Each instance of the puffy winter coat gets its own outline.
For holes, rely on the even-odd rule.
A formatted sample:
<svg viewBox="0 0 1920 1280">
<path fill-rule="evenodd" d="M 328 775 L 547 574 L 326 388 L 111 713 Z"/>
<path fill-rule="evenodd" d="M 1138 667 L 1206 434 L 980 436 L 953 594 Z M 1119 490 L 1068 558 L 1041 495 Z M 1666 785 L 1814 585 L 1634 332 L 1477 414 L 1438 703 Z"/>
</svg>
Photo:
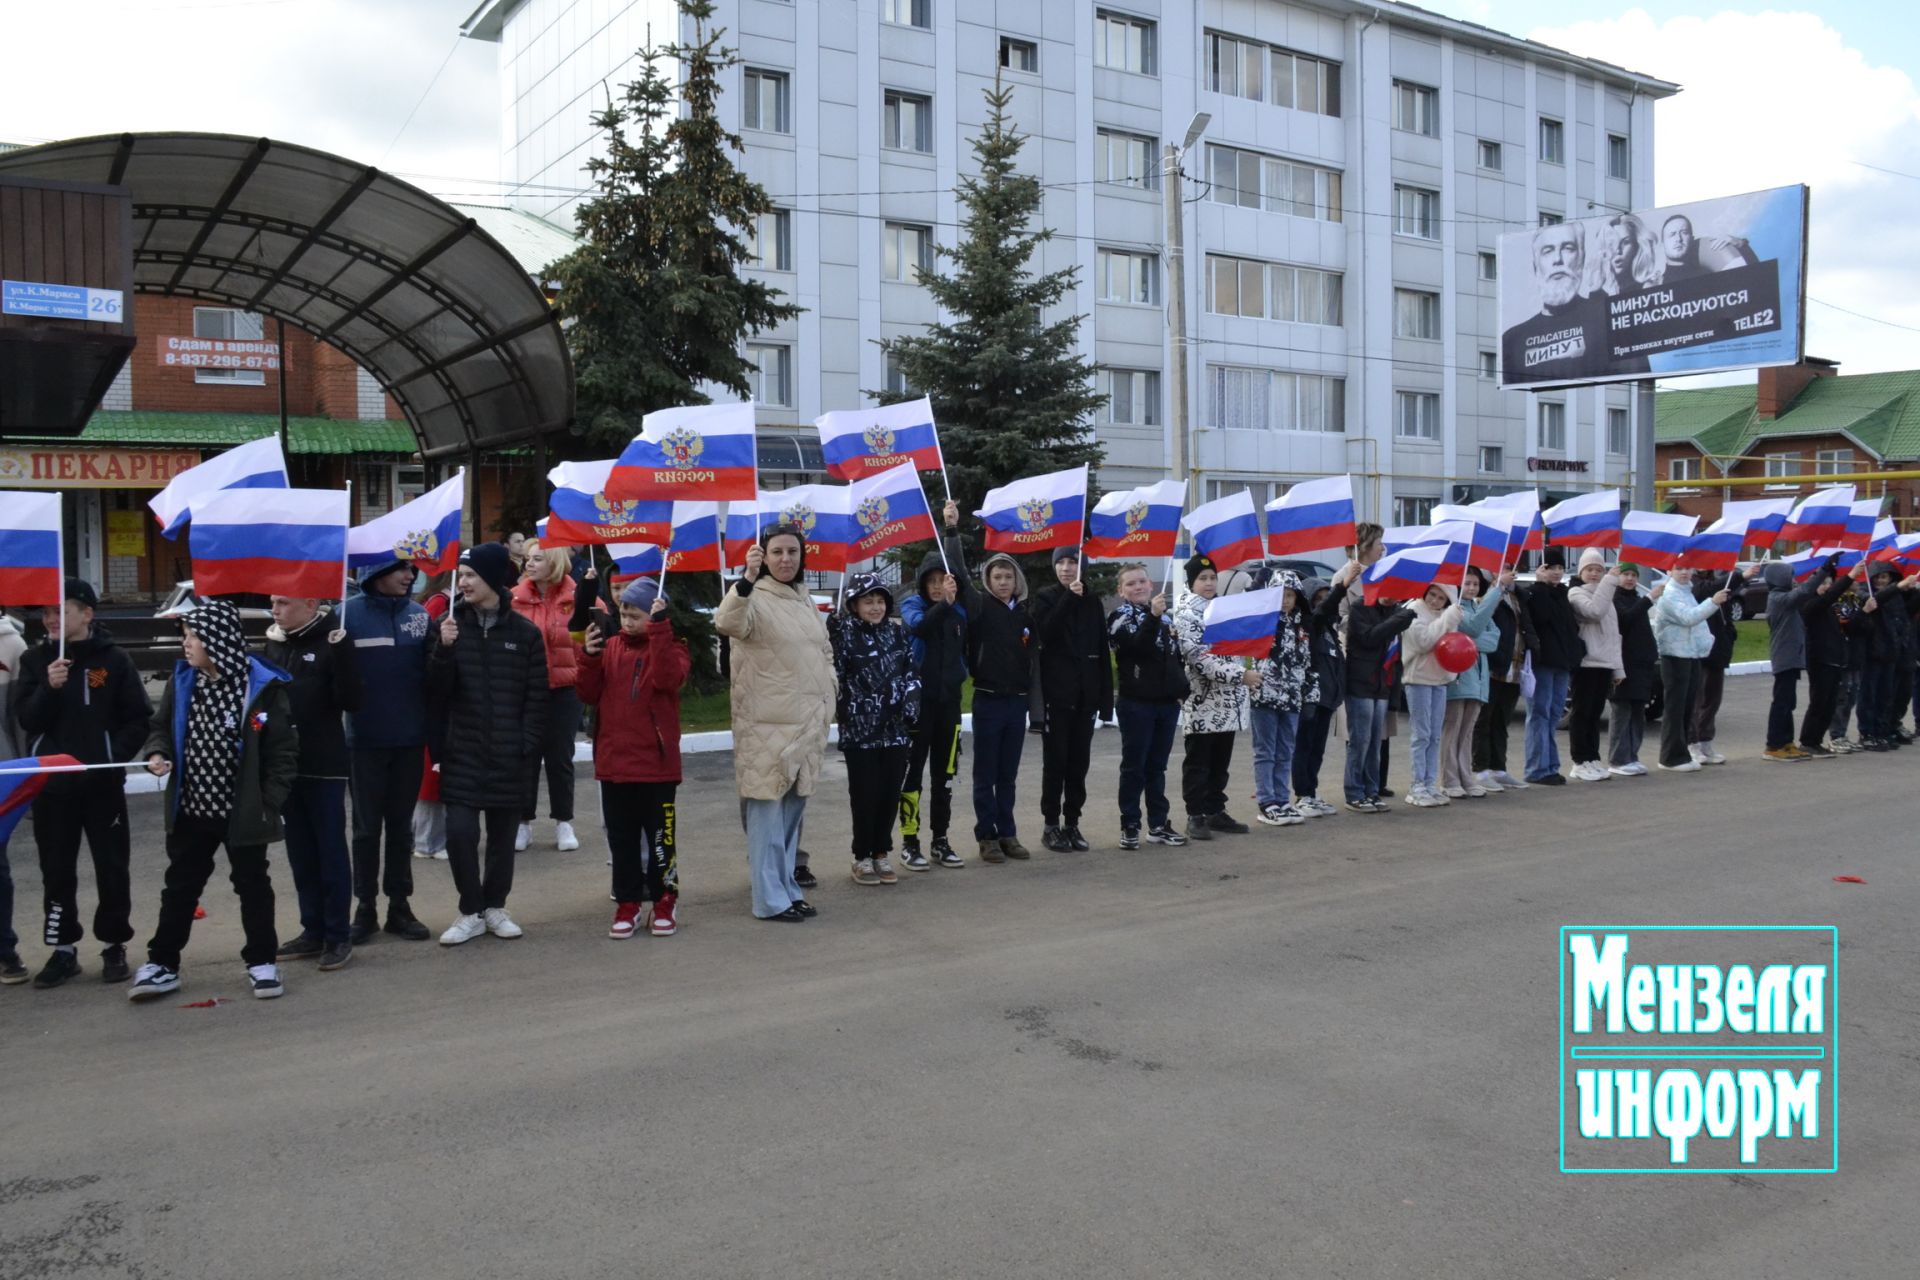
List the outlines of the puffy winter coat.
<svg viewBox="0 0 1920 1280">
<path fill-rule="evenodd" d="M 1621 644 L 1623 678 L 1610 689 L 1609 698 L 1625 702 L 1644 702 L 1651 699 L 1658 671 L 1658 652 L 1649 617 L 1653 602 L 1636 591 L 1621 590 L 1615 593 L 1613 602 Z"/>
<path fill-rule="evenodd" d="M 1473 639 L 1476 649 L 1476 663 L 1457 676 L 1447 693 L 1448 700 L 1487 701 L 1489 695 L 1490 661 L 1498 651 L 1504 636 L 1500 623 L 1505 599 L 1502 589 L 1496 585 L 1489 588 L 1486 595 L 1476 600 L 1460 602 L 1461 616 L 1460 631 Z"/>
<path fill-rule="evenodd" d="M 1039 668 L 1045 705 L 1096 712 L 1103 720 L 1113 717 L 1112 661 L 1100 599 L 1092 593 L 1077 594 L 1056 583 L 1035 592 L 1028 606 L 1039 645 Z"/>
<path fill-rule="evenodd" d="M 300 745 L 299 777 L 313 779 L 347 779 L 351 767 L 342 715 L 357 711 L 363 703 L 363 689 L 355 660 L 356 651 L 350 642 L 330 643 L 329 638 L 335 627 L 334 614 L 324 608 L 307 626 L 290 635 L 276 624 L 269 628 L 264 649 L 267 660 L 290 675 L 289 698 Z"/>
<path fill-rule="evenodd" d="M 923 699 L 958 704 L 967 675 L 967 613 L 958 600 L 951 604 L 932 602 L 926 593 L 929 576 L 948 573 L 946 563 L 937 552 L 923 560 L 916 579 L 916 593 L 900 601 L 900 618 L 912 639 L 912 647 L 921 678 Z"/>
<path fill-rule="evenodd" d="M 1579 667 L 1610 669 L 1618 679 L 1625 675 L 1620 642 L 1619 624 L 1613 598 L 1620 580 L 1617 574 L 1608 573 L 1595 584 L 1578 583 L 1568 590 L 1567 599 L 1579 624 L 1579 637 L 1585 651 Z"/>
<path fill-rule="evenodd" d="M 1407 605 L 1414 617 L 1402 641 L 1403 681 L 1408 686 L 1445 686 L 1456 678 L 1441 665 L 1433 652 L 1442 636 L 1459 628 L 1464 617 L 1458 600 L 1437 611 L 1422 598 Z"/>
<path fill-rule="evenodd" d="M 593 748 L 596 780 L 618 783 L 677 783 L 682 781 L 680 691 L 692 667 L 687 643 L 675 636 L 671 622 L 664 617 L 647 622 L 641 637 L 630 636 L 623 630 L 607 638 L 598 654 L 578 653 L 576 688 L 583 704 L 597 710 Z"/>
<path fill-rule="evenodd" d="M 887 619 L 873 625 L 849 614 L 839 614 L 827 620 L 838 686 L 835 717 L 839 727 L 838 742 L 841 750 L 908 746 L 918 723 L 922 689 L 909 638 L 904 628 Z"/>
<path fill-rule="evenodd" d="M 1382 701 L 1391 694 L 1393 682 L 1387 653 L 1394 640 L 1412 624 L 1415 614 L 1409 609 L 1379 603 L 1370 605 L 1356 601 L 1347 609 L 1346 692 L 1351 696 Z"/>
<path fill-rule="evenodd" d="M 47 666 L 59 656 L 55 644 L 46 640 L 21 653 L 13 693 L 23 751 L 30 755 L 67 754 L 89 765 L 132 761 L 147 736 L 153 706 L 131 657 L 115 643 L 109 632 L 96 622 L 88 638 L 68 645 L 69 672 L 65 685 L 56 691 L 47 682 Z M 91 774 L 54 774 L 47 777 L 43 795 L 80 794 Z"/>
<path fill-rule="evenodd" d="M 556 689 L 574 687 L 577 677 L 577 652 L 570 627 L 575 605 L 576 587 L 572 576 L 565 576 L 559 583 L 545 589 L 529 580 L 522 579 L 512 590 L 512 609 L 533 623 L 539 631 L 545 646 L 549 688 Z"/>
<path fill-rule="evenodd" d="M 1522 600 L 1532 626 L 1533 664 L 1536 669 L 1570 671 L 1580 665 L 1584 652 L 1578 621 L 1570 602 L 1570 589 L 1564 581 L 1556 584 L 1538 582 L 1522 590 Z"/>
<path fill-rule="evenodd" d="M 1108 636 L 1117 660 L 1119 697 L 1126 700 L 1161 703 L 1177 702 L 1186 696 L 1189 685 L 1176 633 L 1167 618 L 1154 616 L 1149 606 L 1123 601 L 1108 617 Z"/>
<path fill-rule="evenodd" d="M 1298 576 L 1289 571 L 1283 571 L 1272 584 L 1295 591 L 1295 608 L 1292 612 L 1283 611 L 1278 619 L 1273 644 L 1267 656 L 1255 662 L 1262 682 L 1250 692 L 1250 702 L 1253 707 L 1295 713 L 1309 703 L 1317 703 L 1319 691 L 1313 664 L 1312 639 L 1305 609 L 1300 606 L 1301 585 Z"/>
<path fill-rule="evenodd" d="M 742 799 L 777 800 L 796 787 L 800 796 L 812 795 L 821 770 L 836 697 L 833 657 L 824 619 L 801 584 L 779 584 L 766 572 L 755 585 L 742 578 L 724 596 L 714 618 L 716 630 L 731 641 L 731 698 L 736 786 Z"/>
<path fill-rule="evenodd" d="M 1762 574 L 1769 590 L 1765 614 L 1769 627 L 1769 662 L 1772 673 L 1804 669 L 1807 665 L 1807 645 L 1805 615 L 1810 609 L 1824 607 L 1831 590 L 1824 596 L 1819 587 L 1835 580 L 1831 562 L 1827 563 L 1803 582 L 1794 584 L 1792 566 L 1780 561 L 1770 561 L 1763 567 Z"/>
<path fill-rule="evenodd" d="M 1327 581 L 1310 577 L 1302 585 L 1303 598 L 1308 602 L 1308 618 L 1313 654 L 1313 687 L 1319 706 L 1334 708 L 1341 705 L 1346 693 L 1346 661 L 1342 646 L 1339 612 L 1340 600 Z M 1312 603 L 1323 590 L 1328 594 L 1317 606 Z"/>
<path fill-rule="evenodd" d="M 1185 734 L 1234 732 L 1246 726 L 1249 694 L 1242 677 L 1246 667 L 1237 659 L 1212 653 L 1203 640 L 1204 614 L 1209 601 L 1196 594 L 1188 594 L 1169 612 L 1186 666 L 1190 691 L 1182 706 Z"/>
<path fill-rule="evenodd" d="M 1709 597 L 1703 601 L 1695 598 L 1691 591 L 1678 590 L 1670 585 L 1654 606 L 1651 619 L 1658 653 L 1663 657 L 1705 659 L 1710 655 L 1714 642 L 1709 620 L 1719 613 L 1721 607 Z"/>
<path fill-rule="evenodd" d="M 490 628 L 483 628 L 476 609 L 463 601 L 452 608 L 458 634 L 451 649 L 442 643 L 440 625 L 432 627 L 426 661 L 430 723 L 434 729 L 433 755 L 440 765 L 442 802 L 480 809 L 522 808 L 527 798 L 530 778 L 527 761 L 539 752 L 545 739 L 548 698 L 548 669 L 542 636 L 533 622 L 508 609 L 498 611 Z"/>
<path fill-rule="evenodd" d="M 226 834 L 229 846 L 259 846 L 282 839 L 281 814 L 298 771 L 299 743 L 289 706 L 287 673 L 261 659 L 249 658 L 248 685 L 237 743 L 238 763 L 234 778 L 234 797 Z M 173 764 L 165 779 L 165 828 L 171 833 L 178 813 L 192 694 L 198 674 L 185 660 L 178 662 L 164 692 L 145 744 L 138 751 L 139 759 L 159 754 Z"/>
</svg>

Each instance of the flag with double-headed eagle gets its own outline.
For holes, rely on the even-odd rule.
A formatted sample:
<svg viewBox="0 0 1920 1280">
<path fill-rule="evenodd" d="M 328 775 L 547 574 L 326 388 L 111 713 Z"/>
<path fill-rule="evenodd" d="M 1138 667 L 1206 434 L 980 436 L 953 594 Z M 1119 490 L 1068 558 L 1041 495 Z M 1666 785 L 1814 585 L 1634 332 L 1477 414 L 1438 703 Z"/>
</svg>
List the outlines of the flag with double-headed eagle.
<svg viewBox="0 0 1920 1280">
<path fill-rule="evenodd" d="M 798 529 L 805 541 L 805 559 L 808 570 L 844 571 L 848 563 L 848 548 L 857 535 L 850 501 L 851 487 L 842 485 L 805 485 L 777 491 L 763 491 L 758 494 L 756 519 L 761 532 L 771 526 L 785 524 Z M 735 561 L 729 552 L 729 564 Z"/>
<path fill-rule="evenodd" d="M 610 470 L 604 492 L 609 500 L 674 501 L 700 500 L 711 501 L 752 500 L 757 490 L 757 446 L 752 404 L 689 405 L 646 414 L 641 434 L 625 448 Z"/>
<path fill-rule="evenodd" d="M 853 481 L 909 463 L 917 470 L 942 470 L 941 453 L 929 398 L 923 398 L 869 409 L 829 412 L 816 419 L 825 470 L 837 478 Z"/>
<path fill-rule="evenodd" d="M 400 560 L 411 561 L 423 575 L 450 572 L 457 564 L 460 551 L 465 474 L 463 469 L 441 485 L 377 518 L 348 530 L 347 547 L 349 566 L 359 569 Z"/>
<path fill-rule="evenodd" d="M 549 499 L 550 514 L 538 534 L 542 541 L 568 546 L 599 545 L 634 542 L 664 544 L 671 533 L 672 502 L 668 501 L 613 500 L 605 492 L 608 477 L 616 463 L 610 460 L 563 462 L 550 470 L 547 481 L 555 487 Z"/>
<path fill-rule="evenodd" d="M 987 493 L 975 515 L 985 523 L 984 544 L 988 551 L 1018 554 L 1080 544 L 1083 535 L 1089 467 L 1084 466 L 1017 480 Z"/>
<path fill-rule="evenodd" d="M 855 538 L 848 550 L 848 564 L 870 560 L 890 548 L 936 537 L 935 522 L 915 465 L 903 462 L 892 468 L 856 481 L 849 488 L 849 499 L 855 526 Z"/>
</svg>

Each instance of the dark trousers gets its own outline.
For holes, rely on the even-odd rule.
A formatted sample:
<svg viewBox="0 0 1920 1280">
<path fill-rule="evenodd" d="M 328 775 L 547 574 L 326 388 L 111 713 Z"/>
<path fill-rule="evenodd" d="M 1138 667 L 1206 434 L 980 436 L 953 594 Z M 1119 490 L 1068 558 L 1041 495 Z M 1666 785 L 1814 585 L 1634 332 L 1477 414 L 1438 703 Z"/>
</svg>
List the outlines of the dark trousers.
<svg viewBox="0 0 1920 1280">
<path fill-rule="evenodd" d="M 1096 716 L 1092 707 L 1050 705 L 1046 709 L 1046 730 L 1043 737 L 1043 763 L 1041 809 L 1046 826 L 1076 825 L 1085 808 L 1087 777 Z"/>
<path fill-rule="evenodd" d="M 1819 665 L 1808 668 L 1809 694 L 1807 708 L 1801 727 L 1800 744 L 1809 749 L 1823 744 L 1831 725 L 1838 681 L 1843 669 L 1829 665 Z"/>
<path fill-rule="evenodd" d="M 583 710 L 573 687 L 550 689 L 545 730 L 541 750 L 529 762 L 529 780 L 524 808 L 519 820 L 530 823 L 537 817 L 538 785 L 543 768 L 548 782 L 550 816 L 557 821 L 572 822 L 575 812 L 575 779 L 574 752 Z"/>
<path fill-rule="evenodd" d="M 385 749 L 355 749 L 351 759 L 353 897 L 370 909 L 382 889 L 392 906 L 406 904 L 414 890 L 411 870 L 412 820 L 426 765 L 423 750 L 416 746 Z M 383 842 L 385 865 L 382 877 Z"/>
<path fill-rule="evenodd" d="M 18 939 L 13 926 L 14 886 L 10 866 L 7 842 L 0 839 L 0 956 L 16 955 Z"/>
<path fill-rule="evenodd" d="M 168 863 L 164 878 L 158 924 L 148 947 L 149 961 L 177 970 L 191 932 L 194 914 L 214 869 L 216 851 L 226 844 L 232 886 L 239 898 L 244 941 L 241 957 L 248 966 L 273 964 L 278 949 L 274 897 L 265 845 L 227 846 L 227 820 L 201 818 L 180 813 L 166 839 Z"/>
<path fill-rule="evenodd" d="M 612 860 L 612 891 L 616 900 L 623 903 L 660 902 L 664 895 L 678 893 L 675 809 L 677 784 L 668 782 L 604 782 L 599 783 L 607 839 Z"/>
<path fill-rule="evenodd" d="M 480 809 L 448 802 L 447 807 L 447 845 L 450 869 L 459 897 L 459 910 L 462 915 L 478 914 L 487 909 L 504 907 L 512 888 L 515 863 L 514 841 L 520 814 L 514 807 Z M 483 819 L 486 839 L 484 876 L 482 872 L 480 844 Z"/>
<path fill-rule="evenodd" d="M 1797 684 L 1800 672 L 1798 668 L 1774 672 L 1773 685 L 1766 732 L 1766 749 L 1771 751 L 1783 748 L 1793 741 L 1793 715 L 1797 700 Z"/>
<path fill-rule="evenodd" d="M 1892 667 L 1887 663 L 1869 661 L 1862 671 L 1857 697 L 1858 724 L 1860 737 L 1884 738 L 1899 719 L 1901 705 L 1893 701 L 1894 680 Z"/>
<path fill-rule="evenodd" d="M 1599 762 L 1601 758 L 1599 733 L 1601 716 L 1614 678 L 1610 669 L 1581 667 L 1571 673 L 1571 713 L 1569 723 L 1569 745 L 1572 761 L 1576 764 Z"/>
<path fill-rule="evenodd" d="M 133 939 L 130 890 L 130 843 L 123 774 L 102 771 L 83 775 L 79 788 L 37 798 L 31 812 L 43 880 L 44 940 L 48 946 L 75 945 L 84 935 L 78 908 L 78 858 L 83 834 L 94 866 L 97 900 L 92 933 L 102 943 L 121 946 Z"/>
<path fill-rule="evenodd" d="M 1914 664 L 1909 658 L 1896 658 L 1892 671 L 1893 695 L 1888 704 L 1888 711 L 1883 723 L 1883 732 L 1889 734 L 1900 727 L 1910 703 L 1915 704 L 1916 727 L 1920 727 L 1920 700 L 1916 700 Z"/>
<path fill-rule="evenodd" d="M 902 745 L 876 748 L 849 748 L 844 751 L 847 773 L 852 824 L 851 853 L 854 860 L 881 857 L 891 853 L 893 825 L 898 812 L 909 747 Z"/>
<path fill-rule="evenodd" d="M 1224 812 L 1229 774 L 1236 733 L 1226 732 L 1186 734 L 1182 773 L 1182 789 L 1186 812 L 1190 818 L 1207 817 Z"/>
<path fill-rule="evenodd" d="M 1508 744 L 1512 715 L 1519 701 L 1521 687 L 1517 682 L 1489 679 L 1487 704 L 1475 723 L 1473 749 L 1473 764 L 1475 771 L 1505 772 L 1508 768 Z"/>
<path fill-rule="evenodd" d="M 899 804 L 899 826 L 902 837 L 917 839 L 921 832 L 923 808 L 922 780 L 925 775 L 931 803 L 925 807 L 934 839 L 944 839 L 949 833 L 952 803 L 952 780 L 956 776 L 960 752 L 961 712 L 959 702 L 922 702 L 920 723 L 909 749 Z"/>
<path fill-rule="evenodd" d="M 1317 798 L 1319 774 L 1323 763 L 1333 715 L 1333 707 L 1315 703 L 1301 711 L 1298 722 L 1291 776 L 1292 787 L 1296 798 Z"/>
<path fill-rule="evenodd" d="M 1694 704 L 1695 687 L 1700 677 L 1700 659 L 1662 656 L 1660 666 L 1664 696 L 1668 710 L 1661 720 L 1659 764 L 1671 767 L 1688 763 L 1691 759 L 1689 734 L 1690 710 Z"/>
<path fill-rule="evenodd" d="M 1117 716 L 1122 741 L 1118 801 L 1122 827 L 1135 828 L 1141 827 L 1141 802 L 1144 794 L 1147 826 L 1154 829 L 1170 823 L 1170 806 L 1165 789 L 1166 769 L 1178 727 L 1179 705 L 1177 701 L 1155 702 L 1122 698 L 1117 705 Z M 1194 738 L 1188 737 L 1189 748 Z"/>
<path fill-rule="evenodd" d="M 973 766 L 973 794 L 976 839 L 1011 838 L 1016 835 L 1014 810 L 1017 778 L 1026 730 L 1027 695 L 984 694 L 976 692 L 972 708 L 975 755 Z"/>
<path fill-rule="evenodd" d="M 1694 743 L 1708 743 L 1715 740 L 1717 729 L 1717 716 L 1724 694 L 1725 667 L 1708 665 L 1703 659 L 1691 714 L 1690 741 Z"/>
<path fill-rule="evenodd" d="M 296 777 L 282 813 L 288 863 L 294 883 L 303 932 L 332 944 L 348 942 L 353 875 L 345 828 L 346 780 Z"/>
</svg>

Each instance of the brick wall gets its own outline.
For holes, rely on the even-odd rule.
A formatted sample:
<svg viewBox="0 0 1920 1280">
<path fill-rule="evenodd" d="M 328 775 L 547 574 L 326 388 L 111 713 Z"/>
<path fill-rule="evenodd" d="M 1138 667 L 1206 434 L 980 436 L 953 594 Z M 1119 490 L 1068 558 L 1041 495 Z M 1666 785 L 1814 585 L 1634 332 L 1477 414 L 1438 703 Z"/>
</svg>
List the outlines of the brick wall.
<svg viewBox="0 0 1920 1280">
<path fill-rule="evenodd" d="M 1804 475 L 1791 479 L 1768 479 L 1764 457 L 1769 453 L 1798 452 L 1805 458 L 1804 467 L 1810 471 L 1816 453 L 1822 449 L 1853 448 L 1855 472 L 1920 469 L 1920 461 L 1876 463 L 1843 437 L 1800 437 L 1793 440 L 1751 445 L 1757 456 L 1738 463 L 1725 475 L 1753 482 L 1728 488 L 1714 487 L 1692 494 L 1664 490 L 1664 500 L 1672 502 L 1680 513 L 1700 516 L 1702 526 L 1718 517 L 1725 499 L 1756 499 L 1766 497 L 1805 497 L 1819 485 L 1818 478 Z M 1903 532 L 1920 528 L 1920 480 L 1895 480 L 1855 485 L 1862 498 L 1884 493 L 1894 498 L 1889 512 Z M 1671 474 L 1670 460 L 1678 458 L 1701 458 L 1700 450 L 1685 444 L 1660 444 L 1656 450 L 1657 479 L 1666 480 Z M 1723 474 L 1717 465 L 1703 463 L 1701 471 L 1704 478 L 1717 478 Z"/>
<path fill-rule="evenodd" d="M 133 371 L 131 406 L 139 411 L 277 414 L 279 405 L 277 374 L 267 370 L 260 385 L 198 381 L 194 369 L 165 367 L 159 363 L 160 339 L 170 336 L 193 336 L 195 303 L 192 299 L 143 294 L 136 296 L 136 328 L 142 339 L 129 360 Z M 316 413 L 314 383 L 316 340 L 298 329 L 289 328 L 282 357 L 286 373 L 288 413 L 293 416 L 311 416 Z M 264 340 L 275 341 L 277 325 L 270 319 L 265 322 Z"/>
</svg>

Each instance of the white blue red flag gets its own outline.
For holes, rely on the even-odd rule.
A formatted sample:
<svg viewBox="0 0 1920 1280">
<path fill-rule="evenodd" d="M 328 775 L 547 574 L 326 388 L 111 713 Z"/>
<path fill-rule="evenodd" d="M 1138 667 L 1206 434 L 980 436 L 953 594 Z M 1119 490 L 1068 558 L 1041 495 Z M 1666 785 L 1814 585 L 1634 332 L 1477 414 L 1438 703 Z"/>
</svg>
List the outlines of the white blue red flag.
<svg viewBox="0 0 1920 1280">
<path fill-rule="evenodd" d="M 1240 592 L 1217 597 L 1208 603 L 1204 612 L 1202 638 L 1211 652 L 1225 656 L 1266 658 L 1273 648 L 1283 604 L 1284 587 L 1272 587 L 1254 591 Z"/>
<path fill-rule="evenodd" d="M 726 563 L 737 566 L 743 564 L 746 552 L 757 540 L 760 528 L 759 502 L 732 501 L 728 503 L 724 524 L 724 555 Z"/>
<path fill-rule="evenodd" d="M 51 773 L 77 770 L 84 767 L 76 757 L 63 754 L 29 757 L 0 761 L 0 847 L 4 847 L 17 825 L 30 811 L 33 801 L 43 789 Z"/>
<path fill-rule="evenodd" d="M 673 573 L 704 571 L 717 571 L 722 569 L 720 531 L 717 503 L 697 502 L 674 502 L 671 520 L 671 534 L 666 548 L 665 571 Z"/>
<path fill-rule="evenodd" d="M 1798 541 L 1813 544 L 1841 544 L 1845 536 L 1855 497 L 1854 485 L 1841 485 L 1817 491 L 1799 503 L 1787 517 L 1779 533 L 1780 539 L 1791 542 Z"/>
<path fill-rule="evenodd" d="M 849 565 L 870 560 L 891 548 L 936 537 L 934 517 L 919 478 L 919 467 L 905 462 L 854 481 L 850 487 L 849 499 L 856 535 L 846 554 Z"/>
<path fill-rule="evenodd" d="M 609 498 L 604 490 L 615 460 L 563 462 L 550 470 L 547 479 L 555 487 L 549 500 L 550 514 L 538 536 L 543 540 L 566 546 L 643 542 L 663 545 L 671 533 L 672 502 Z"/>
<path fill-rule="evenodd" d="M 1267 526 L 1267 555 L 1279 557 L 1298 556 L 1310 551 L 1349 546 L 1354 541 L 1356 522 L 1351 476 L 1343 474 L 1298 483 L 1265 507 Z"/>
<path fill-rule="evenodd" d="M 759 493 L 758 519 L 761 530 L 776 524 L 790 524 L 800 529 L 805 540 L 805 563 L 808 570 L 843 571 L 848 567 L 849 547 L 858 535 L 850 502 L 851 488 L 841 485 L 804 485 L 778 491 Z"/>
<path fill-rule="evenodd" d="M 1410 547 L 1401 551 L 1385 554 L 1362 573 L 1363 601 L 1370 606 L 1382 599 L 1417 600 L 1437 581 L 1441 579 L 1449 547 L 1442 542 Z"/>
<path fill-rule="evenodd" d="M 1191 533 L 1194 551 L 1211 559 L 1218 570 L 1225 571 L 1264 557 L 1258 517 L 1249 491 L 1242 489 L 1236 492 L 1199 506 L 1182 518 L 1182 524 Z"/>
<path fill-rule="evenodd" d="M 1867 556 L 1869 560 L 1881 557 L 1894 549 L 1897 538 L 1897 530 L 1892 520 L 1883 518 L 1876 520 L 1870 543 L 1867 549 Z"/>
<path fill-rule="evenodd" d="M 1643 567 L 1667 571 L 1676 566 L 1687 551 L 1699 517 L 1630 510 L 1623 517 L 1620 539 L 1620 561 L 1637 563 Z"/>
<path fill-rule="evenodd" d="M 624 449 L 608 475 L 605 492 L 608 499 L 654 501 L 753 499 L 757 488 L 757 442 L 752 404 L 724 404 L 679 407 L 646 414 L 641 434 Z"/>
<path fill-rule="evenodd" d="M 1490 575 L 1496 575 L 1503 567 L 1514 526 L 1511 511 L 1494 508 L 1441 504 L 1432 509 L 1435 521 L 1463 527 L 1466 539 L 1466 563 Z"/>
<path fill-rule="evenodd" d="M 942 458 L 929 398 L 923 398 L 870 409 L 828 412 L 815 420 L 827 474 L 851 481 L 910 462 L 916 470 L 941 470 Z"/>
<path fill-rule="evenodd" d="M 0 604 L 23 607 L 59 605 L 65 600 L 61 566 L 62 494 L 58 492 L 9 492 L 0 493 Z"/>
<path fill-rule="evenodd" d="M 1730 572 L 1737 567 L 1740 550 L 1747 532 L 1745 521 L 1731 521 L 1724 517 L 1705 529 L 1691 536 L 1686 549 L 1676 567 L 1715 572 Z"/>
<path fill-rule="evenodd" d="M 1620 541 L 1621 521 L 1620 491 L 1608 489 L 1577 495 L 1542 513 L 1546 541 L 1560 547 L 1617 547 Z"/>
<path fill-rule="evenodd" d="M 232 448 L 176 475 L 149 503 L 165 537 L 175 538 L 192 517 L 194 502 L 207 495 L 229 489 L 284 489 L 289 487 L 286 465 L 278 436 L 270 435 Z"/>
<path fill-rule="evenodd" d="M 369 522 L 352 528 L 348 535 L 348 563 L 357 569 L 397 560 L 409 560 L 425 575 L 452 571 L 456 567 L 460 551 L 465 478 L 463 470 L 434 489 Z"/>
<path fill-rule="evenodd" d="M 1106 494 L 1093 506 L 1083 552 L 1087 560 L 1149 559 L 1174 555 L 1186 490 L 1184 482 L 1171 480 Z"/>
<path fill-rule="evenodd" d="M 1019 480 L 988 492 L 974 515 L 985 523 L 984 545 L 988 551 L 1019 554 L 1081 544 L 1084 531 L 1088 467 L 1084 466 Z"/>
<path fill-rule="evenodd" d="M 612 562 L 611 575 L 615 581 L 644 576 L 659 576 L 665 568 L 665 549 L 659 546 L 645 543 L 606 544 L 606 550 Z"/>
<path fill-rule="evenodd" d="M 1840 541 L 1845 548 L 1866 551 L 1871 545 L 1875 523 L 1879 517 L 1884 498 L 1857 499 L 1851 503 L 1845 532 Z"/>
<path fill-rule="evenodd" d="M 1721 519 L 1715 524 L 1725 524 L 1729 529 L 1737 523 L 1745 527 L 1744 545 L 1764 550 L 1773 547 L 1794 505 L 1792 498 L 1729 501 L 1723 504 Z"/>
<path fill-rule="evenodd" d="M 1383 551 L 1389 555 L 1415 546 L 1426 545 L 1432 541 L 1430 537 L 1430 526 L 1425 525 L 1390 526 L 1382 531 L 1381 540 Z"/>
<path fill-rule="evenodd" d="M 339 596 L 345 566 L 349 513 L 349 498 L 344 490 L 280 489 L 232 489 L 197 498 L 188 536 L 195 592 L 202 597 L 249 593 L 330 599 Z"/>
</svg>

